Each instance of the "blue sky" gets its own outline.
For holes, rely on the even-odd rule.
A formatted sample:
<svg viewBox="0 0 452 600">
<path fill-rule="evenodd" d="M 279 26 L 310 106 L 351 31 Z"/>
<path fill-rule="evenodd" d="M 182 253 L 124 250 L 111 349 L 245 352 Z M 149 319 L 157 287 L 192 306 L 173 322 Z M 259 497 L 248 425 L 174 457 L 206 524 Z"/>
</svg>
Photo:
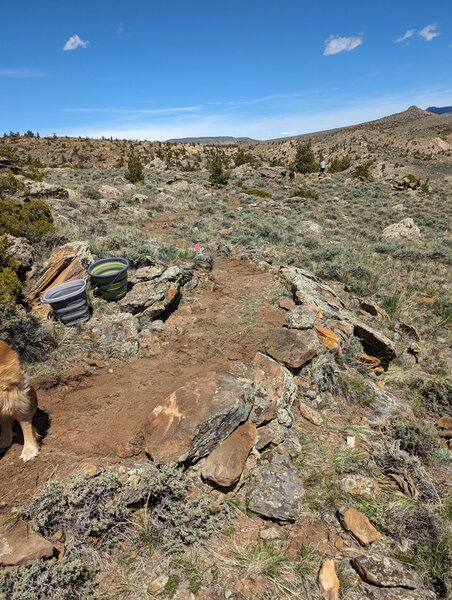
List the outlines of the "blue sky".
<svg viewBox="0 0 452 600">
<path fill-rule="evenodd" d="M 266 139 L 353 124 L 402 110 L 411 105 L 452 105 L 452 0 L 315 1 L 293 0 L 159 0 L 13 0 L 2 5 L 0 68 L 0 132 L 34 130 L 43 134 L 82 135 L 165 140 L 172 137 L 216 135 L 232 135 Z"/>
</svg>

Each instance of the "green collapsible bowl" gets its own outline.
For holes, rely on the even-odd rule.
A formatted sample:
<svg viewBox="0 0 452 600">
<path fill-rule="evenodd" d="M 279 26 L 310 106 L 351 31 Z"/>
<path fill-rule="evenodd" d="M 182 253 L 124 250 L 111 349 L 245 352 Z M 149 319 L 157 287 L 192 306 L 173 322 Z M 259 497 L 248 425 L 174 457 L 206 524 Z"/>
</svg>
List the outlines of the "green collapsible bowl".
<svg viewBox="0 0 452 600">
<path fill-rule="evenodd" d="M 108 301 L 118 301 L 126 295 L 128 290 L 127 273 L 129 266 L 129 261 L 125 258 L 113 257 L 99 260 L 91 264 L 88 268 L 88 272 L 91 277 L 95 287 L 97 288 L 104 299 Z"/>
</svg>

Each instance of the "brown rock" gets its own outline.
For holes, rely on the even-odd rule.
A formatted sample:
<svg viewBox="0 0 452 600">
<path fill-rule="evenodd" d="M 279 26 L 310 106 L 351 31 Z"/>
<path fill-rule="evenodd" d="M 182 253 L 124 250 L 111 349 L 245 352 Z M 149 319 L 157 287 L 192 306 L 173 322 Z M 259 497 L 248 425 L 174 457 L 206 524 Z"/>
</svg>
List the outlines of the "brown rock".
<svg viewBox="0 0 452 600">
<path fill-rule="evenodd" d="M 340 339 L 338 335 L 334 333 L 331 329 L 318 325 L 314 325 L 315 331 L 316 329 L 319 341 L 322 345 L 331 350 L 337 350 L 340 345 Z"/>
<path fill-rule="evenodd" d="M 309 421 L 315 425 L 319 426 L 323 425 L 323 419 L 321 415 L 316 411 L 303 402 L 300 401 L 299 405 L 299 409 L 302 416 Z"/>
<path fill-rule="evenodd" d="M 273 358 L 291 368 L 297 369 L 316 356 L 319 350 L 319 344 L 316 333 L 311 330 L 297 330 L 282 328 L 275 332 L 267 347 L 267 353 Z"/>
<path fill-rule="evenodd" d="M 280 299 L 278 304 L 280 308 L 281 308 L 288 311 L 293 309 L 297 306 L 296 305 L 293 299 L 286 297 L 284 297 Z"/>
<path fill-rule="evenodd" d="M 319 573 L 319 584 L 321 589 L 325 596 L 329 600 L 339 600 L 339 591 L 340 583 L 336 573 L 335 568 L 334 561 L 330 559 L 326 559 L 323 563 Z"/>
<path fill-rule="evenodd" d="M 363 299 L 360 303 L 360 309 L 376 318 L 377 320 L 381 321 L 389 318 L 385 310 L 378 305 L 378 304 L 371 300 L 367 300 Z"/>
<path fill-rule="evenodd" d="M 145 449 L 157 464 L 199 459 L 208 454 L 236 429 L 238 425 L 247 419 L 252 406 L 252 397 L 249 387 L 229 373 L 221 372 L 207 372 L 178 389 L 152 410 L 148 416 L 145 426 Z"/>
<path fill-rule="evenodd" d="M 149 585 L 149 591 L 152 595 L 157 596 L 161 594 L 162 594 L 169 579 L 169 576 L 162 574 L 151 582 Z"/>
<path fill-rule="evenodd" d="M 451 439 L 452 437 L 452 430 L 450 430 L 442 429 L 440 433 L 440 437 L 447 439 Z"/>
<path fill-rule="evenodd" d="M 339 519 L 344 528 L 350 532 L 358 541 L 361 545 L 365 546 L 381 538 L 381 535 L 370 522 L 366 516 L 352 507 L 347 507 L 339 512 Z"/>
<path fill-rule="evenodd" d="M 0 565 L 9 566 L 22 565 L 41 558 L 48 558 L 52 557 L 54 550 L 53 544 L 32 532 L 27 523 L 23 521 L 18 521 L 14 525 L 0 529 Z"/>
<path fill-rule="evenodd" d="M 284 440 L 287 429 L 277 421 L 274 420 L 269 423 L 261 427 L 257 431 L 257 437 L 255 445 L 258 450 L 262 450 L 271 444 L 275 445 L 281 444 Z"/>
<path fill-rule="evenodd" d="M 246 422 L 238 428 L 216 448 L 211 452 L 202 468 L 201 472 L 203 477 L 223 487 L 228 487 L 239 480 L 245 465 L 246 461 L 250 452 L 256 441 L 256 427 L 253 423 Z"/>
<path fill-rule="evenodd" d="M 438 420 L 437 424 L 441 429 L 452 430 L 452 417 L 450 416 L 443 416 Z"/>
<path fill-rule="evenodd" d="M 49 287 L 53 287 L 67 281 L 81 278 L 85 271 L 85 267 L 92 261 L 92 257 L 90 253 L 86 242 L 74 242 L 54 249 L 42 268 L 37 272 L 31 271 L 29 281 L 26 287 L 26 297 L 30 302 L 37 298 Z"/>
</svg>

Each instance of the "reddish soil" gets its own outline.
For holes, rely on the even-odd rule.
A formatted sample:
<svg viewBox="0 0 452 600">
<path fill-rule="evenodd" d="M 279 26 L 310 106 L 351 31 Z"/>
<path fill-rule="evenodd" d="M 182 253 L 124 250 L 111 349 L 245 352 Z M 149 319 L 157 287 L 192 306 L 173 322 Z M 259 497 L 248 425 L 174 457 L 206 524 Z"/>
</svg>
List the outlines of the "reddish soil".
<svg viewBox="0 0 452 600">
<path fill-rule="evenodd" d="M 228 370 L 235 361 L 250 362 L 257 351 L 262 350 L 266 340 L 284 321 L 284 311 L 273 307 L 282 289 L 274 274 L 261 270 L 253 264 L 231 260 L 218 263 L 211 274 L 201 277 L 197 289 L 185 294 L 178 308 L 166 321 L 167 331 L 156 335 L 156 346 L 151 348 L 152 355 L 127 362 L 107 362 L 91 375 L 81 374 L 73 379 L 50 388 L 47 381 L 36 382 L 41 413 L 36 420 L 36 426 L 43 436 L 40 456 L 29 464 L 20 461 L 20 435 L 16 435 L 17 441 L 0 459 L 0 512 L 9 512 L 13 506 L 23 505 L 49 477 L 63 477 L 68 473 L 89 464 L 104 465 L 116 462 L 132 462 L 138 458 L 121 459 L 116 454 L 117 446 L 126 444 L 141 427 L 149 411 L 170 393 L 200 373 L 209 370 Z"/>
</svg>

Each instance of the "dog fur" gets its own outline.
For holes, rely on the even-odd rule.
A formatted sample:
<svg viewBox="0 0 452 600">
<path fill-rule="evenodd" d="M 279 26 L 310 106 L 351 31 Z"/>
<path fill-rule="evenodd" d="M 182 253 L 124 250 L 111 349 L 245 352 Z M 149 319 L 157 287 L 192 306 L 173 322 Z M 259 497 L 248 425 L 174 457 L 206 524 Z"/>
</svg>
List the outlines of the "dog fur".
<svg viewBox="0 0 452 600">
<path fill-rule="evenodd" d="M 18 421 L 22 429 L 24 441 L 24 446 L 20 458 L 24 461 L 28 461 L 36 457 L 40 453 L 32 423 L 32 419 L 37 409 L 37 400 L 36 391 L 29 384 L 27 376 L 22 373 L 18 354 L 5 342 L 0 340 L 0 451 L 11 446 L 13 439 L 12 425 L 14 420 Z"/>
</svg>

